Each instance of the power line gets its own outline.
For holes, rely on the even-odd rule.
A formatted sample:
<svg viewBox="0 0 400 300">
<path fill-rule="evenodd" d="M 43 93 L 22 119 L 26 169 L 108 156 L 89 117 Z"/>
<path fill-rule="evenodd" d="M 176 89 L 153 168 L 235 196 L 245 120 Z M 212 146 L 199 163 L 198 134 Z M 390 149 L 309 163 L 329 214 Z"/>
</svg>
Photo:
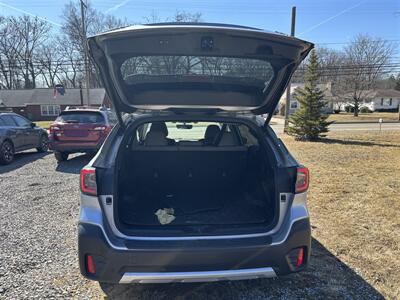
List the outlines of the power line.
<svg viewBox="0 0 400 300">
<path fill-rule="evenodd" d="M 332 45 L 351 44 L 354 42 L 350 41 L 346 41 L 348 42 L 317 42 L 314 44 L 319 45 Z M 399 42 L 400 40 L 400 39 L 380 39 L 382 40 L 377 40 L 367 41 L 370 42 L 374 43 L 383 42 Z"/>
</svg>

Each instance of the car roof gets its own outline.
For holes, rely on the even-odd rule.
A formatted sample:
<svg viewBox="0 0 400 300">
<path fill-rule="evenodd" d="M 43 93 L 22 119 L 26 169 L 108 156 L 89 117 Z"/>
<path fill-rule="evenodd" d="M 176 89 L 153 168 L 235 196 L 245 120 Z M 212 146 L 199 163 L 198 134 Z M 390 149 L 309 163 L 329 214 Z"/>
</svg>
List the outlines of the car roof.
<svg viewBox="0 0 400 300">
<path fill-rule="evenodd" d="M 17 114 L 18 113 L 10 112 L 0 112 L 0 116 L 8 115 L 12 115 L 21 116 Z"/>
<path fill-rule="evenodd" d="M 261 32 L 273 34 L 291 39 L 293 39 L 293 37 L 281 32 L 265 30 L 259 28 L 239 25 L 220 23 L 196 22 L 163 22 L 159 23 L 140 24 L 124 26 L 107 31 L 96 34 L 90 37 L 99 36 L 106 36 L 120 33 L 127 32 L 134 30 L 138 30 L 156 28 L 169 28 L 190 27 L 194 28 L 198 27 L 207 28 L 216 28 L 237 29 L 246 31 Z"/>
<path fill-rule="evenodd" d="M 60 112 L 60 114 L 64 113 L 73 112 L 92 112 L 101 113 L 107 111 L 103 109 L 89 108 L 69 108 L 71 109 L 66 109 Z"/>
<path fill-rule="evenodd" d="M 70 109 L 66 110 L 61 111 L 63 112 L 101 112 L 101 110 L 97 109 Z"/>
</svg>

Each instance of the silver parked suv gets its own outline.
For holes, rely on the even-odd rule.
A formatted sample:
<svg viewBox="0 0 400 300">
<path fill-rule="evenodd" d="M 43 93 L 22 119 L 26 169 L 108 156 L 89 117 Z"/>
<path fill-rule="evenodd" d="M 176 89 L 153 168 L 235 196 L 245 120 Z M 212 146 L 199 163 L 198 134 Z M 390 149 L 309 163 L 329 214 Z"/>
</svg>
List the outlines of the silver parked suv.
<svg viewBox="0 0 400 300">
<path fill-rule="evenodd" d="M 145 283 L 190 282 L 272 277 L 302 270 L 307 266 L 310 255 L 310 226 L 306 200 L 309 178 L 308 170 L 297 163 L 268 125 L 275 108 L 292 74 L 313 47 L 311 43 L 283 35 L 246 27 L 216 24 L 164 24 L 127 27 L 89 38 L 90 52 L 100 71 L 104 84 L 118 114 L 118 122 L 95 157 L 81 172 L 80 181 L 82 194 L 79 227 L 79 255 L 81 272 L 87 278 L 99 281 L 103 288 L 115 287 L 118 283 Z"/>
</svg>

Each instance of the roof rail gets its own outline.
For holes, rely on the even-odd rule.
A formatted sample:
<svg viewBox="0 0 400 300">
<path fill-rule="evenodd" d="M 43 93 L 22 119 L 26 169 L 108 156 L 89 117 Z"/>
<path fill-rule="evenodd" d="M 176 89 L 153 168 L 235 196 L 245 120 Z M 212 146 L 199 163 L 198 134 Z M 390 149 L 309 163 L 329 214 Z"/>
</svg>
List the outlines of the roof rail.
<svg viewBox="0 0 400 300">
<path fill-rule="evenodd" d="M 73 110 L 86 109 L 90 109 L 94 110 L 98 109 L 101 110 L 101 107 L 85 106 L 67 106 L 64 110 L 64 111 Z"/>
</svg>

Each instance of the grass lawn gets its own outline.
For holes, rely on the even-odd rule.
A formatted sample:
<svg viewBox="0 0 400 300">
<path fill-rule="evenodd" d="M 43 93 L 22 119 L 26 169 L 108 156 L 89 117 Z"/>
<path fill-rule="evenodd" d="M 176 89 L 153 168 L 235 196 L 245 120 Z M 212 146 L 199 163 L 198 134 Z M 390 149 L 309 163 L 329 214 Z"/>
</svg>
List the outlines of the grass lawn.
<svg viewBox="0 0 400 300">
<path fill-rule="evenodd" d="M 43 128 L 48 129 L 51 123 L 52 125 L 53 121 L 36 121 L 34 122 L 38 125 L 36 126 L 39 126 Z"/>
<path fill-rule="evenodd" d="M 328 121 L 334 121 L 338 123 L 343 122 L 363 122 L 361 121 L 377 122 L 381 117 L 383 120 L 383 122 L 388 121 L 398 121 L 398 113 L 388 112 L 384 112 L 364 113 L 360 113 L 358 117 L 354 117 L 353 113 L 346 113 L 342 112 L 339 114 L 331 114 L 328 119 Z"/>
<path fill-rule="evenodd" d="M 300 162 L 309 167 L 311 176 L 311 182 L 309 194 L 309 202 L 313 237 L 337 258 L 376 290 L 389 299 L 400 299 L 400 148 L 400 131 L 381 133 L 330 133 L 326 142 L 299 142 L 290 137 L 284 135 L 280 136 L 291 152 Z M 340 288 L 340 284 L 343 280 L 339 272 L 332 272 L 328 280 Z M 317 253 L 317 258 L 311 264 L 311 268 L 317 272 L 324 268 L 324 259 L 319 258 Z"/>
</svg>

